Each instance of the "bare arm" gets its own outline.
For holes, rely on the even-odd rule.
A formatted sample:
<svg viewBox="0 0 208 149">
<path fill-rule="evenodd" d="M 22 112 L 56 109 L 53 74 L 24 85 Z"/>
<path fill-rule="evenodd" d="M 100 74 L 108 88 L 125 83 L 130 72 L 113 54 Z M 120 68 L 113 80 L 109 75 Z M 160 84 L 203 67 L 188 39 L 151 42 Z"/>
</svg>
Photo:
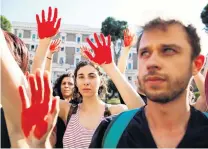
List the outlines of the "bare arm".
<svg viewBox="0 0 208 149">
<path fill-rule="evenodd" d="M 82 54 L 93 62 L 94 62 L 100 65 L 104 70 L 107 74 L 112 80 L 116 86 L 122 97 L 125 103 L 129 109 L 139 108 L 145 105 L 143 100 L 142 99 L 137 93 L 134 89 L 128 82 L 118 69 L 112 59 L 111 50 L 111 38 L 112 37 L 108 36 L 108 40 L 107 44 L 105 40 L 103 34 L 101 34 L 101 38 L 103 42 L 103 46 L 100 42 L 96 33 L 94 33 L 94 37 L 97 44 L 97 46 L 95 46 L 87 37 L 87 41 L 90 46 L 94 51 L 94 56 L 93 58 L 92 54 L 89 49 L 85 48 L 81 48 L 81 50 Z"/>
<path fill-rule="evenodd" d="M 41 68 L 42 73 L 43 72 L 45 68 L 45 61 L 48 47 L 49 47 L 51 39 L 49 38 L 43 38 L 45 39 L 40 39 L 38 47 L 36 50 L 36 52 L 33 63 L 32 68 L 31 74 L 32 73 L 34 74 L 37 68 Z"/>
<path fill-rule="evenodd" d="M 205 79 L 203 75 L 199 72 L 198 74 L 194 76 L 194 78 L 197 88 L 199 89 L 200 95 L 197 100 L 195 104 L 193 106 L 197 109 L 201 111 L 206 111 L 207 107 L 205 92 L 205 89 L 204 85 L 205 83 Z"/>
<path fill-rule="evenodd" d="M 51 52 L 48 52 L 47 55 L 47 57 L 45 57 L 45 71 L 48 71 L 49 72 L 49 76 L 51 80 L 52 67 L 53 55 Z"/>
<path fill-rule="evenodd" d="M 107 74 L 112 80 L 116 86 L 124 101 L 128 108 L 129 109 L 133 109 L 141 107 L 145 104 L 142 99 L 132 86 L 129 83 L 123 75 L 118 69 L 115 65 L 114 63 L 110 63 L 112 64 L 104 65 L 102 66 L 104 70 Z"/>
<path fill-rule="evenodd" d="M 38 47 L 36 51 L 36 54 L 34 58 L 34 62 L 32 66 L 32 74 L 33 72 L 33 75 L 37 68 L 41 68 L 42 71 L 42 73 L 45 68 L 45 60 L 47 52 L 47 50 L 51 41 L 51 38 L 55 36 L 58 32 L 60 27 L 61 21 L 60 17 L 57 21 L 58 11 L 58 10 L 59 9 L 55 8 L 53 18 L 51 18 L 52 14 L 52 10 L 51 7 L 49 7 L 48 12 L 48 17 L 46 21 L 45 16 L 45 12 L 46 11 L 42 10 L 42 17 L 41 22 L 39 16 L 40 15 L 36 15 L 37 28 L 38 28 L 39 43 Z"/>
<path fill-rule="evenodd" d="M 8 133 L 10 137 L 11 147 L 17 148 L 18 147 L 26 148 L 28 147 L 27 143 L 24 138 L 24 136 L 21 130 L 21 102 L 18 91 L 18 87 L 23 84 L 26 88 L 28 87 L 26 79 L 16 62 L 12 56 L 8 48 L 2 32 L 2 30 L 0 30 L 0 48 L 2 52 L 1 55 L 1 70 L 2 76 L 1 80 L 2 85 L 1 96 L 1 103 L 5 114 L 6 124 L 7 122 Z M 27 104 L 30 101 L 26 101 Z"/>
<path fill-rule="evenodd" d="M 128 30 L 130 29 L 126 29 L 125 31 L 124 29 L 124 46 L 123 51 L 120 57 L 118 62 L 118 66 L 117 66 L 121 73 L 125 73 L 126 68 L 127 64 L 127 62 L 130 50 L 134 43 L 135 39 L 135 34 L 133 34 Z"/>
<path fill-rule="evenodd" d="M 130 47 L 124 47 L 123 51 L 118 61 L 118 66 L 117 66 L 121 73 L 125 73 L 126 68 L 127 64 L 128 56 L 130 51 Z"/>
<path fill-rule="evenodd" d="M 52 66 L 53 54 L 56 52 L 58 52 L 60 48 L 60 44 L 61 40 L 59 39 L 52 41 L 50 45 L 49 49 L 47 53 L 47 56 L 44 58 L 46 58 L 45 62 L 46 60 L 45 67 L 45 71 L 46 69 L 49 73 L 49 74 L 51 78 Z"/>
</svg>

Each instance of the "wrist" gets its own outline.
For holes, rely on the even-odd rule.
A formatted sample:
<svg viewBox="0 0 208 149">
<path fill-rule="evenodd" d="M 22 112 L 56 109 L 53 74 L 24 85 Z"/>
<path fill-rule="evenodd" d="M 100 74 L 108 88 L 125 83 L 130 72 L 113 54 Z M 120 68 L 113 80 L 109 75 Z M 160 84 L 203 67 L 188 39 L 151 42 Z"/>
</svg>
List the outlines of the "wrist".
<svg viewBox="0 0 208 149">
<path fill-rule="evenodd" d="M 109 64 L 106 64 L 102 65 L 103 70 L 110 76 L 110 75 L 113 71 L 114 70 L 116 69 L 116 66 L 114 62 L 113 62 Z"/>
<path fill-rule="evenodd" d="M 44 39 L 39 39 L 39 44 L 41 45 L 46 44 L 50 44 L 51 40 L 51 38 L 42 38 Z"/>
<path fill-rule="evenodd" d="M 50 145 L 52 144 L 47 140 L 45 142 L 43 141 L 39 141 L 41 142 L 37 141 L 31 142 L 29 146 L 31 148 L 45 148 L 49 149 L 54 148 Z"/>
<path fill-rule="evenodd" d="M 123 52 L 126 54 L 129 54 L 131 47 L 132 46 L 127 46 L 123 48 Z"/>
</svg>

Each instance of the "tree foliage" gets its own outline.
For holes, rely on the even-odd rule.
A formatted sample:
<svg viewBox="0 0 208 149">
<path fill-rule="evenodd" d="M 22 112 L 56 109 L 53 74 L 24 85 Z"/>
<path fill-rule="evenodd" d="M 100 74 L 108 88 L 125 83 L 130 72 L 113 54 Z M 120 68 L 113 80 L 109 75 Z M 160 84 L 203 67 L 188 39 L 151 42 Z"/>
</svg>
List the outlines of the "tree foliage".
<svg viewBox="0 0 208 149">
<path fill-rule="evenodd" d="M 111 39 L 114 45 L 114 55 L 115 63 L 117 64 L 119 56 L 120 56 L 121 48 L 121 47 L 123 43 L 123 31 L 125 29 L 128 27 L 128 23 L 125 21 L 116 20 L 115 18 L 111 17 L 107 17 L 102 23 L 101 31 L 104 35 L 105 36 L 111 35 Z M 120 39 L 122 42 L 122 43 L 118 48 L 118 52 L 116 52 L 116 48 L 115 46 L 117 42 Z"/>
<path fill-rule="evenodd" d="M 109 95 L 108 93 L 107 97 L 108 99 L 117 98 L 120 100 L 120 103 L 125 104 L 120 94 L 115 85 L 111 79 L 108 79 L 107 86 Z"/>
<path fill-rule="evenodd" d="M 208 33 L 208 3 L 204 8 L 201 13 L 201 17 L 202 21 L 205 25 L 205 29 Z"/>
<path fill-rule="evenodd" d="M 1 28 L 6 31 L 11 32 L 11 30 L 12 26 L 10 22 L 6 17 L 1 15 L 0 17 L 1 19 Z"/>
</svg>

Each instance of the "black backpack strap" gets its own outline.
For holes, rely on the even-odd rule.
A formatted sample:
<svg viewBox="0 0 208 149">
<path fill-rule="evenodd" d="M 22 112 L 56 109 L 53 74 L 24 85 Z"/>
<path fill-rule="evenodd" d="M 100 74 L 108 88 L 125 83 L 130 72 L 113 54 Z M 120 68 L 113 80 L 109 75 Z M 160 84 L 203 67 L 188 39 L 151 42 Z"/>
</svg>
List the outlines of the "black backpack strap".
<svg viewBox="0 0 208 149">
<path fill-rule="evenodd" d="M 69 110 L 67 117 L 67 119 L 66 126 L 67 126 L 72 115 L 73 113 L 74 115 L 77 111 L 78 106 L 79 105 L 75 104 L 72 103 Z"/>
</svg>

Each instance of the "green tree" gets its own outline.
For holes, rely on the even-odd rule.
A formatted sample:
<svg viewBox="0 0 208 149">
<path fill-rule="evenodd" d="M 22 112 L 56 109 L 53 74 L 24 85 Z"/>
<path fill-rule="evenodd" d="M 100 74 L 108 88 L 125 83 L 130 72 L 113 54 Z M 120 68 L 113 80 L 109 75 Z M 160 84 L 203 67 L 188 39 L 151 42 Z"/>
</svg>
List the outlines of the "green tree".
<svg viewBox="0 0 208 149">
<path fill-rule="evenodd" d="M 122 44 L 123 46 L 123 30 L 127 28 L 128 27 L 128 23 L 125 21 L 116 20 L 116 19 L 112 17 L 108 17 L 102 22 L 102 26 L 101 31 L 104 35 L 105 36 L 109 35 L 109 34 L 111 35 L 111 39 L 113 43 L 114 47 L 113 46 L 114 54 L 114 59 L 116 64 L 118 63 L 118 59 L 120 55 Z M 121 43 L 119 47 L 118 46 L 118 50 L 116 53 L 116 44 L 118 40 L 121 40 Z"/>
<path fill-rule="evenodd" d="M 11 32 L 11 30 L 12 26 L 10 22 L 6 17 L 1 15 L 0 17 L 1 19 L 1 28 L 6 31 Z"/>
<path fill-rule="evenodd" d="M 108 91 L 107 98 L 109 100 L 113 98 L 115 98 L 119 99 L 121 104 L 125 104 L 118 90 L 115 85 L 111 79 L 108 79 L 107 83 L 107 87 Z"/>
<path fill-rule="evenodd" d="M 201 17 L 202 21 L 203 22 L 205 26 L 205 29 L 208 33 L 208 3 L 204 8 L 201 13 Z"/>
</svg>

